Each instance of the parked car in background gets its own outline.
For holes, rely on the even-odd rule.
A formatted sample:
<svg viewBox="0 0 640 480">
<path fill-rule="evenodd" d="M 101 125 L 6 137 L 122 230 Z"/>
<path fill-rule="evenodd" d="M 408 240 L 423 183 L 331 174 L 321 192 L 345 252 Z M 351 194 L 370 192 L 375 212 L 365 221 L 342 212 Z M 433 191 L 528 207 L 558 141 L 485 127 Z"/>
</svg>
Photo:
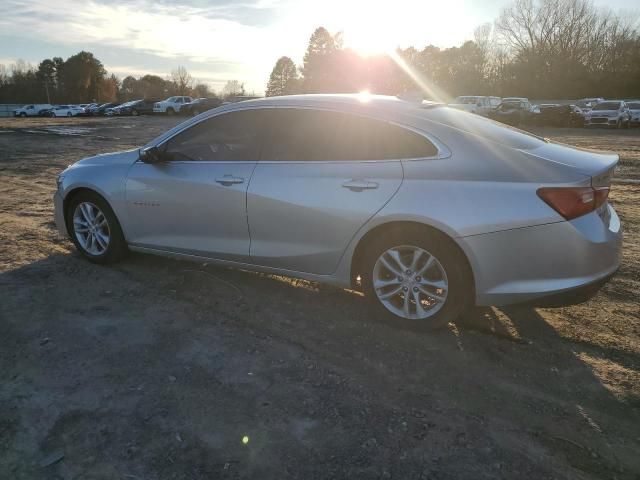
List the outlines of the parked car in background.
<svg viewBox="0 0 640 480">
<path fill-rule="evenodd" d="M 89 114 L 95 116 L 105 115 L 105 111 L 109 108 L 112 108 L 119 105 L 117 102 L 111 102 L 109 103 L 104 103 L 100 105 L 93 107 L 89 109 Z"/>
<path fill-rule="evenodd" d="M 528 101 L 513 99 L 510 100 L 504 99 L 498 108 L 490 113 L 489 117 L 500 122 L 510 125 L 516 126 L 530 123 L 533 114 L 531 112 L 531 106 Z"/>
<path fill-rule="evenodd" d="M 153 109 L 153 113 L 164 113 L 168 115 L 172 115 L 180 112 L 181 108 L 185 104 L 193 101 L 193 98 L 189 96 L 172 96 L 163 101 L 155 103 Z"/>
<path fill-rule="evenodd" d="M 576 106 L 581 109 L 583 113 L 587 113 L 596 105 L 605 100 L 600 97 L 595 97 L 593 98 L 585 98 L 580 100 L 576 102 Z"/>
<path fill-rule="evenodd" d="M 104 115 L 107 116 L 112 116 L 117 115 L 118 110 L 121 105 L 117 105 L 115 106 L 106 108 L 104 111 Z"/>
<path fill-rule="evenodd" d="M 532 110 L 532 106 L 528 98 L 524 97 L 504 97 L 501 102 L 506 102 L 517 101 L 522 102 L 523 106 L 526 110 L 530 111 Z"/>
<path fill-rule="evenodd" d="M 134 100 L 121 105 L 117 109 L 117 115 L 129 115 L 134 116 L 151 114 L 155 113 L 153 111 L 156 100 Z"/>
<path fill-rule="evenodd" d="M 90 115 L 91 108 L 92 109 L 100 105 L 96 103 L 89 103 L 91 104 L 81 105 L 79 106 L 83 106 L 86 115 Z"/>
<path fill-rule="evenodd" d="M 631 118 L 630 124 L 633 126 L 640 126 L 640 100 L 634 101 L 627 102 L 627 106 L 628 106 Z"/>
<path fill-rule="evenodd" d="M 626 127 L 627 129 L 631 124 L 631 116 L 629 108 L 623 100 L 606 100 L 595 105 L 585 116 L 585 126 L 604 126 L 620 128 Z"/>
<path fill-rule="evenodd" d="M 489 97 L 485 96 L 459 96 L 447 105 L 451 107 L 484 116 L 488 116 L 493 109 L 491 105 Z"/>
<path fill-rule="evenodd" d="M 539 113 L 535 114 L 535 109 L 532 119 L 533 119 L 532 123 L 541 126 L 548 126 L 565 127 L 578 126 L 582 127 L 584 124 L 584 115 L 581 110 L 581 109 L 574 105 L 544 104 L 537 106 Z"/>
<path fill-rule="evenodd" d="M 365 103 L 359 95 L 304 95 L 277 97 L 238 103 L 211 110 L 178 125 L 141 148 L 90 157 L 73 164 L 59 175 L 53 204 L 58 231 L 70 237 L 83 257 L 100 264 L 115 262 L 131 250 L 303 278 L 362 290 L 379 312 L 395 324 L 427 329 L 446 326 L 471 305 L 505 305 L 524 302 L 557 306 L 587 300 L 619 268 L 622 236 L 620 220 L 607 199 L 618 155 L 573 149 L 440 104 L 402 101 L 394 97 L 370 96 Z"/>
<path fill-rule="evenodd" d="M 194 116 L 206 111 L 216 108 L 222 104 L 222 101 L 218 98 L 199 98 L 183 105 L 180 111 L 181 114 L 188 116 Z"/>
<path fill-rule="evenodd" d="M 18 109 L 14 110 L 14 116 L 19 117 L 27 117 L 42 116 L 42 112 L 49 109 L 53 108 L 51 104 L 29 104 L 31 105 L 26 105 Z"/>
<path fill-rule="evenodd" d="M 59 105 L 54 107 L 51 111 L 50 116 L 55 117 L 71 117 L 80 115 L 84 114 L 84 109 L 76 105 Z"/>
</svg>

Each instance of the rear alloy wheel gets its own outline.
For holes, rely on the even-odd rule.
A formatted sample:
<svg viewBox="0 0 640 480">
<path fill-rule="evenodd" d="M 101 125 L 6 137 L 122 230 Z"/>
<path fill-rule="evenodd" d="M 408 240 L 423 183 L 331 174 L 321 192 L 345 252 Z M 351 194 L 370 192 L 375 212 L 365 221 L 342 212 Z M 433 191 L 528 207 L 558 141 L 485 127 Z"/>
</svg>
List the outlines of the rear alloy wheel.
<svg viewBox="0 0 640 480">
<path fill-rule="evenodd" d="M 420 247 L 403 245 L 386 250 L 378 257 L 373 270 L 373 286 L 377 297 L 384 307 L 396 316 L 406 319 L 422 320 L 433 316 L 443 307 L 447 299 L 448 289 L 448 279 L 445 271 L 438 259 L 430 253 Z"/>
<path fill-rule="evenodd" d="M 192 112 L 192 116 L 196 116 L 200 114 L 200 111 L 197 109 L 193 109 Z"/>
<path fill-rule="evenodd" d="M 80 252 L 91 261 L 97 263 L 111 263 L 123 257 L 127 250 L 126 243 L 120 225 L 108 203 L 100 196 L 92 192 L 82 192 L 73 198 L 67 210 L 67 229 L 74 243 Z"/>
<path fill-rule="evenodd" d="M 373 302 L 377 309 L 386 316 L 392 318 L 394 323 L 407 327 L 429 330 L 442 327 L 458 318 L 471 302 L 472 295 L 471 276 L 464 257 L 446 236 L 438 232 L 431 232 L 424 229 L 410 227 L 405 230 L 391 232 L 371 242 L 366 248 L 361 275 L 364 292 Z"/>
</svg>

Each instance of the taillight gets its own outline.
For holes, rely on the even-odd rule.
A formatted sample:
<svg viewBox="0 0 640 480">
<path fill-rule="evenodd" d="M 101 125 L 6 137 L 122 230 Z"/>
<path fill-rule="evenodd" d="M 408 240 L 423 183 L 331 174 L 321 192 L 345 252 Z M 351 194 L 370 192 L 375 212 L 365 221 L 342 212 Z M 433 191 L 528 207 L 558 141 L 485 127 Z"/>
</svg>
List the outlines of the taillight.
<svg viewBox="0 0 640 480">
<path fill-rule="evenodd" d="M 609 193 L 609 187 L 545 187 L 537 190 L 538 196 L 562 216 L 568 220 L 584 215 L 596 209 L 606 201 Z"/>
</svg>

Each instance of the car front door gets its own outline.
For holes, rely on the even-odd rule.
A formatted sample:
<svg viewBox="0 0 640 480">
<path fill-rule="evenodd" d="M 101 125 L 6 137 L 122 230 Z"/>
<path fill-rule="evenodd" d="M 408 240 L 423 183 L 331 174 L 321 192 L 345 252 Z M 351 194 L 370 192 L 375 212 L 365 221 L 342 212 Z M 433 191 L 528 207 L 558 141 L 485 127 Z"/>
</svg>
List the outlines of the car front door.
<svg viewBox="0 0 640 480">
<path fill-rule="evenodd" d="M 247 204 L 251 238 L 251 259 L 254 264 L 295 271 L 319 274 L 330 274 L 334 272 L 343 253 L 356 232 L 392 198 L 402 182 L 403 174 L 400 158 L 407 155 L 430 156 L 435 153 L 435 148 L 421 136 L 384 122 L 343 113 L 306 109 L 276 108 L 266 114 L 271 129 L 265 140 L 262 154 L 248 189 Z"/>
<path fill-rule="evenodd" d="M 246 196 L 247 188 L 258 158 L 263 127 L 258 111 L 250 109 L 223 113 L 187 128 L 158 147 L 165 161 L 152 164 L 136 161 L 128 173 L 126 184 L 126 197 L 128 213 L 127 236 L 131 244 L 151 248 L 235 261 L 247 261 L 249 253 L 249 236 L 246 211 Z"/>
</svg>

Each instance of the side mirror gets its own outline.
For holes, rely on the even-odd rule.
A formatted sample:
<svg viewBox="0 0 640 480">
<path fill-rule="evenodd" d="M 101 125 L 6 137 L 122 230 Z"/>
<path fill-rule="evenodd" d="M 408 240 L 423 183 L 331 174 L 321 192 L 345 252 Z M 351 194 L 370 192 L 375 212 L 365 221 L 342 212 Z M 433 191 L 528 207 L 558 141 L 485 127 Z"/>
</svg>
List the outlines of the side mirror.
<svg viewBox="0 0 640 480">
<path fill-rule="evenodd" d="M 151 164 L 155 164 L 160 163 L 164 161 L 164 156 L 162 152 L 155 146 L 147 148 L 141 151 L 140 155 L 140 159 L 145 163 Z"/>
</svg>

